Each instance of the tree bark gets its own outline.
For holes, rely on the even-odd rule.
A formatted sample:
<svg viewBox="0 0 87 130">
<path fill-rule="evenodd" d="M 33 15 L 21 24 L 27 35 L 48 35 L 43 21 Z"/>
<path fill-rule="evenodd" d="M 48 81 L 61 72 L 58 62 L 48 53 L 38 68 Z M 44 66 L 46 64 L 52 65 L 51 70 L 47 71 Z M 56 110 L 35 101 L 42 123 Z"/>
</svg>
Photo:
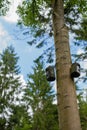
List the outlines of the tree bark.
<svg viewBox="0 0 87 130">
<path fill-rule="evenodd" d="M 69 38 L 68 34 L 69 30 L 68 29 L 65 25 L 64 18 L 64 14 L 63 1 L 61 0 L 55 0 L 54 6 L 53 9 L 53 19 L 54 37 L 55 44 L 56 60 L 56 68 L 57 86 L 58 100 L 58 104 L 59 122 L 60 130 L 81 130 L 80 119 L 78 107 L 77 103 L 77 99 L 76 94 L 74 82 L 70 75 L 70 71 L 71 65 L 72 64 L 71 59 L 69 43 Z"/>
</svg>

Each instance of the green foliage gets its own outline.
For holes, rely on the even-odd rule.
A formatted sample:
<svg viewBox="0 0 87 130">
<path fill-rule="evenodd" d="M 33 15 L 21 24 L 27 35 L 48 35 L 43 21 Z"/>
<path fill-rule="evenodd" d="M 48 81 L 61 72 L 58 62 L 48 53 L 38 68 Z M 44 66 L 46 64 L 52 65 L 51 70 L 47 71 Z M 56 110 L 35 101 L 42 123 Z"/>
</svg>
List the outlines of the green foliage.
<svg viewBox="0 0 87 130">
<path fill-rule="evenodd" d="M 5 118 L 0 118 L 0 129 L 1 129 L 5 130 L 6 120 Z"/>
<path fill-rule="evenodd" d="M 29 25 L 33 26 L 34 27 L 38 25 L 40 26 L 41 24 L 42 26 L 41 22 L 48 22 L 48 20 L 45 15 L 45 18 L 44 16 L 40 14 L 40 12 L 43 8 L 44 7 L 40 7 L 44 5 L 46 7 L 47 7 L 46 2 L 41 0 L 36 0 L 38 1 L 34 0 L 31 0 L 33 1 L 23 1 L 22 6 L 23 7 L 19 6 L 18 7 L 18 11 L 17 12 L 21 15 L 19 16 L 23 19 L 24 25 L 28 26 Z"/>
<path fill-rule="evenodd" d="M 26 26 L 30 26 L 32 27 L 31 30 L 36 38 L 38 38 L 38 36 L 41 37 L 43 37 L 45 33 L 52 34 L 53 30 L 52 32 L 52 21 L 51 17 L 52 15 L 51 11 L 52 11 L 50 7 L 49 7 L 51 3 L 50 1 L 37 0 L 37 1 L 35 0 L 31 0 L 33 1 L 23 1 L 22 6 L 18 6 L 18 8 L 17 13 L 18 13 L 20 18 L 18 23 L 20 24 L 22 23 Z"/>
<path fill-rule="evenodd" d="M 8 124 L 7 130 L 8 130 L 9 127 L 10 129 L 10 130 L 14 129 L 15 130 L 30 130 L 32 126 L 31 127 L 30 116 L 29 118 L 27 110 L 25 110 L 25 106 L 21 105 L 23 106 L 17 105 L 19 106 L 12 106 L 12 115 L 10 117 Z"/>
<path fill-rule="evenodd" d="M 17 57 L 17 53 L 16 55 L 14 48 L 11 46 L 10 46 L 6 48 L 4 52 L 3 50 L 3 54 L 1 55 L 3 63 L 3 64 L 7 70 L 8 74 L 9 72 L 12 73 L 18 74 L 20 69 L 18 65 L 17 64 L 19 57 Z"/>
<path fill-rule="evenodd" d="M 42 63 L 38 61 L 35 62 L 35 67 L 33 67 L 33 74 L 29 74 L 28 77 L 27 89 L 25 89 L 25 94 L 24 99 L 26 100 L 26 104 L 27 106 L 25 107 L 29 107 L 30 106 L 32 114 L 32 130 L 38 129 L 45 130 L 47 129 L 52 130 L 57 130 L 58 128 L 58 119 L 57 106 L 53 104 L 55 94 L 54 96 L 54 93 L 52 89 L 52 86 L 48 83 L 46 78 L 45 71 L 43 69 L 43 63 Z"/>
<path fill-rule="evenodd" d="M 18 20 L 26 26 L 31 26 L 35 28 L 39 27 L 37 28 L 39 29 L 34 31 L 38 32 L 36 31 L 40 30 L 38 31 L 43 30 L 45 34 L 47 30 L 49 27 L 49 34 L 51 30 L 52 33 L 52 18 L 53 6 L 52 6 L 54 2 L 47 0 L 38 0 L 26 1 L 24 0 L 22 4 L 22 6 L 18 6 L 18 11 L 17 11 L 20 17 L 20 20 Z M 71 29 L 73 32 L 73 27 L 79 23 L 80 25 L 81 21 L 81 15 L 85 14 L 87 18 L 87 2 L 86 0 L 82 1 L 84 0 L 67 0 L 65 1 L 64 2 L 64 12 L 66 24 L 68 24 L 68 25 Z"/>
<path fill-rule="evenodd" d="M 85 97 L 84 99 L 84 93 L 82 93 L 84 92 L 80 93 L 78 97 L 79 103 L 79 109 L 81 121 L 82 130 L 86 130 L 87 128 L 87 101 Z M 85 92 L 87 91 L 86 89 Z M 87 95 L 86 96 L 87 98 Z"/>
<path fill-rule="evenodd" d="M 77 34 L 76 39 L 78 40 L 82 40 L 87 41 L 87 32 L 86 34 L 87 30 L 87 18 L 84 17 L 82 20 L 80 29 L 75 30 L 76 36 Z"/>
<path fill-rule="evenodd" d="M 2 15 L 6 15 L 6 13 L 9 9 L 10 2 L 8 1 L 10 0 L 0 0 L 0 17 Z"/>
</svg>

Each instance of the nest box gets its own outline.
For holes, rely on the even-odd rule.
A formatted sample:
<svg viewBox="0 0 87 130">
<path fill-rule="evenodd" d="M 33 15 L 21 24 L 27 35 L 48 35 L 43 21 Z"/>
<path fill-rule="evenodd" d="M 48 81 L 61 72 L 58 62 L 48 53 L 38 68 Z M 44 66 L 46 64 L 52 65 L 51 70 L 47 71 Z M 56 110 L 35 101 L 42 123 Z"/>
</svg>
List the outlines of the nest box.
<svg viewBox="0 0 87 130">
<path fill-rule="evenodd" d="M 55 74 L 54 67 L 52 66 L 48 66 L 46 69 L 46 76 L 48 81 L 50 81 L 50 82 L 55 80 Z"/>
<path fill-rule="evenodd" d="M 71 66 L 71 76 L 72 78 L 76 78 L 80 76 L 80 64 L 76 63 L 73 63 Z"/>
</svg>

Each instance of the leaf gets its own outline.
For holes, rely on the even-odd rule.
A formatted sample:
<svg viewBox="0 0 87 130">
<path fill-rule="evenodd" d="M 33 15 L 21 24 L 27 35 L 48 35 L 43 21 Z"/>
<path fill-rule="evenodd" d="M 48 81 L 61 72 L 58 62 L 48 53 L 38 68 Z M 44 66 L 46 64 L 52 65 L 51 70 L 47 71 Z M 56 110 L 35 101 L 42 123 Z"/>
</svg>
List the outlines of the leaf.
<svg viewBox="0 0 87 130">
<path fill-rule="evenodd" d="M 26 42 L 31 46 L 34 44 L 36 44 L 36 40 L 34 39 L 31 41 Z"/>
<path fill-rule="evenodd" d="M 44 40 L 39 43 L 38 44 L 36 47 L 36 48 L 40 48 L 44 46 Z"/>
</svg>

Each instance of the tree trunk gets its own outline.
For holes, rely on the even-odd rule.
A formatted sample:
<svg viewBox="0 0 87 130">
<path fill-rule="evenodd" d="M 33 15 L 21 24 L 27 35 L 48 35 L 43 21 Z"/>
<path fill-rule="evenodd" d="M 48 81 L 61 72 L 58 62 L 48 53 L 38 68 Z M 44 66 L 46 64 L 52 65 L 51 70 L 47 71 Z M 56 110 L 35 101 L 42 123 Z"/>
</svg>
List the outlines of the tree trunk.
<svg viewBox="0 0 87 130">
<path fill-rule="evenodd" d="M 53 18 L 54 36 L 55 43 L 56 59 L 56 68 L 57 80 L 57 84 L 58 102 L 58 106 L 59 118 L 59 122 L 60 130 L 81 130 L 80 119 L 78 109 L 76 93 L 75 88 L 74 82 L 70 75 L 71 61 L 70 49 L 69 44 L 68 28 L 65 26 L 64 17 L 63 1 L 61 0 L 55 0 L 53 12 Z"/>
</svg>

